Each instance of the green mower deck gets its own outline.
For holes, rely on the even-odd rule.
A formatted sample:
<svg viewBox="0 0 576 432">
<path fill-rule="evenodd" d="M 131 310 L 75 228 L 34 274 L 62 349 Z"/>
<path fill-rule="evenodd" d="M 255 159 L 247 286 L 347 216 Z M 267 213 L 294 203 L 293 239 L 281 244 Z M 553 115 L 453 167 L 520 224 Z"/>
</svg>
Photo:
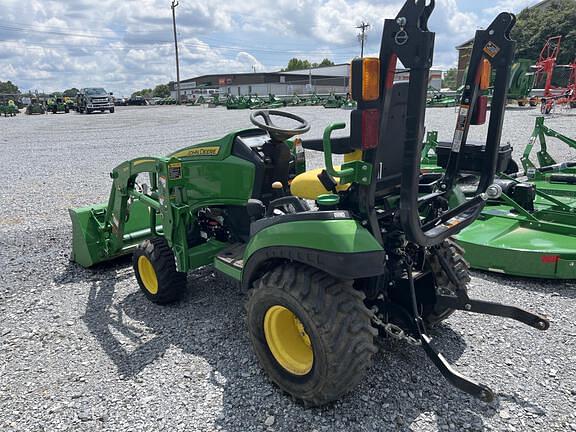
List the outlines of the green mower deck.
<svg viewBox="0 0 576 432">
<path fill-rule="evenodd" d="M 546 137 L 553 137 L 576 149 L 576 142 L 544 126 L 544 117 L 537 117 L 533 133 L 521 159 L 524 172 L 513 174 L 499 174 L 500 180 L 508 183 L 508 187 L 498 199 L 489 200 L 478 219 L 454 238 L 466 250 L 465 257 L 473 268 L 516 276 L 550 279 L 576 279 L 576 164 L 570 162 L 558 163 L 547 152 Z M 441 172 L 435 151 L 437 140 L 437 132 L 429 132 L 422 154 L 422 172 Z M 538 162 L 533 162 L 530 157 L 537 141 L 541 145 L 537 154 Z"/>
</svg>

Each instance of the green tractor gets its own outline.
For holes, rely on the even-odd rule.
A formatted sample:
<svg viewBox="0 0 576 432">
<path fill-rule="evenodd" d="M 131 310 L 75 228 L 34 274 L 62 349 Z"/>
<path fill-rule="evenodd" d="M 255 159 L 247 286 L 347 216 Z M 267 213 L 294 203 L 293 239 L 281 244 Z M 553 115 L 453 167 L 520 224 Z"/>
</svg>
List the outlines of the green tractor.
<svg viewBox="0 0 576 432">
<path fill-rule="evenodd" d="M 532 91 L 534 85 L 535 75 L 532 69 L 533 62 L 528 59 L 518 59 L 512 67 L 511 77 L 509 85 L 508 95 L 508 99 L 517 102 L 518 106 L 523 107 L 530 104 L 530 94 Z"/>
<path fill-rule="evenodd" d="M 34 96 L 30 98 L 30 103 L 26 106 L 25 113 L 25 114 L 29 115 L 38 114 L 44 114 L 46 113 L 46 109 L 44 103 L 37 97 Z"/>
<path fill-rule="evenodd" d="M 64 96 L 64 102 L 66 105 L 68 109 L 68 111 L 76 111 L 76 104 L 75 99 L 74 97 Z"/>
<path fill-rule="evenodd" d="M 47 110 L 53 113 L 53 114 L 62 113 L 69 113 L 70 108 L 68 104 L 67 104 L 62 96 L 55 96 L 47 100 Z"/>
<path fill-rule="evenodd" d="M 359 105 L 350 115 L 350 137 L 331 138 L 332 131 L 344 128 L 343 122 L 327 126 L 322 139 L 301 140 L 298 136 L 310 130 L 307 120 L 291 113 L 271 110 L 252 111 L 250 118 L 255 127 L 227 134 L 219 139 L 190 145 L 164 157 L 146 156 L 122 163 L 112 170 L 111 194 L 107 203 L 70 210 L 73 227 L 73 260 L 85 267 L 131 253 L 135 275 L 144 296 L 160 305 L 176 301 L 187 288 L 187 272 L 208 265 L 236 281 L 247 294 L 246 308 L 248 333 L 261 366 L 281 389 L 308 405 L 322 405 L 341 397 L 360 382 L 372 363 L 379 339 L 392 338 L 421 347 L 445 378 L 456 387 L 487 402 L 495 397 L 491 389 L 458 373 L 432 344 L 430 330 L 457 310 L 508 317 L 544 331 L 550 325 L 544 317 L 514 307 L 470 298 L 466 290 L 470 278 L 462 249 L 449 239 L 476 220 L 490 195 L 494 168 L 487 162 L 477 193 L 465 202 L 449 206 L 460 193 L 456 181 L 459 170 L 458 150 L 465 146 L 474 104 L 479 100 L 478 67 L 483 58 L 492 63 L 497 75 L 484 159 L 496 161 L 506 98 L 506 86 L 515 47 L 508 35 L 515 21 L 513 14 L 502 13 L 487 29 L 477 31 L 464 97 L 468 104 L 460 106 L 453 160 L 444 174 L 420 175 L 420 151 L 424 127 L 426 92 L 435 36 L 426 27 L 435 2 L 407 0 L 396 19 L 385 20 L 380 58 L 355 59 L 352 64 L 352 97 Z M 306 171 L 303 147 L 324 152 L 325 169 Z M 409 82 L 392 83 L 397 60 L 411 70 Z M 275 116 L 295 120 L 298 126 L 288 129 L 275 124 Z M 339 167 L 333 166 L 332 153 L 344 154 L 345 162 Z M 315 200 L 314 210 L 305 199 Z"/>
<path fill-rule="evenodd" d="M 2 104 L 0 104 L 0 116 L 3 115 L 6 117 L 10 116 L 10 117 L 14 116 L 19 113 L 19 111 L 18 107 L 14 101 L 15 100 L 9 99 L 6 103 Z"/>
</svg>

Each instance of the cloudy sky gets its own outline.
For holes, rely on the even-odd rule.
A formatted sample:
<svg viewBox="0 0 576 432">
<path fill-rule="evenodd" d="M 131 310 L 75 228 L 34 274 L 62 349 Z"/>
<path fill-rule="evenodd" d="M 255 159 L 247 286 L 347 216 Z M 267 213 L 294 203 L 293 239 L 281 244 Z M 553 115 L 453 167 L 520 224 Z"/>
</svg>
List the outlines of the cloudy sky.
<svg viewBox="0 0 576 432">
<path fill-rule="evenodd" d="M 0 81 L 11 80 L 23 90 L 34 89 L 46 91 L 62 90 L 70 87 L 103 86 L 119 95 L 130 95 L 132 91 L 175 79 L 174 54 L 170 0 L 2 0 L 0 19 Z M 291 57 L 305 58 L 315 62 L 327 57 L 337 63 L 347 62 L 360 52 L 356 26 L 363 20 L 371 23 L 366 53 L 378 53 L 383 19 L 395 16 L 404 1 L 392 0 L 255 0 L 233 1 L 180 0 L 180 5 L 176 7 L 182 79 L 210 73 L 261 71 L 273 71 L 285 66 Z M 502 10 L 517 12 L 539 0 L 436 0 L 437 5 L 431 20 L 430 29 L 436 32 L 435 67 L 445 68 L 454 66 L 457 60 L 456 45 L 473 36 L 475 29 L 485 26 Z"/>
</svg>

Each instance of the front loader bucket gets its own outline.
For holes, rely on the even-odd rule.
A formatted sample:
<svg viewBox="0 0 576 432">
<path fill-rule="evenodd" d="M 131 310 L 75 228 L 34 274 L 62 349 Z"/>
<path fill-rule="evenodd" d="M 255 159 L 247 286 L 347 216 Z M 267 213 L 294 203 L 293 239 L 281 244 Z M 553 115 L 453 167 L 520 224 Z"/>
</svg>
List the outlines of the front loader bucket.
<svg viewBox="0 0 576 432">
<path fill-rule="evenodd" d="M 68 209 L 72 221 L 73 235 L 73 243 L 71 260 L 86 268 L 101 262 L 114 259 L 132 252 L 137 245 L 144 240 L 160 234 L 162 227 L 162 219 L 160 214 L 155 220 L 158 224 L 154 233 L 150 228 L 150 209 L 144 202 L 134 201 L 129 207 L 125 220 L 120 223 L 123 235 L 121 245 L 113 249 L 110 242 L 105 241 L 109 237 L 104 234 L 109 231 L 113 234 L 113 229 L 106 230 L 106 218 L 107 204 L 103 203 L 80 208 Z"/>
<path fill-rule="evenodd" d="M 68 210 L 72 221 L 72 251 L 71 260 L 79 264 L 84 267 L 89 267 L 102 261 L 108 259 L 104 246 L 102 228 L 107 205 L 103 203 L 101 204 Z"/>
</svg>

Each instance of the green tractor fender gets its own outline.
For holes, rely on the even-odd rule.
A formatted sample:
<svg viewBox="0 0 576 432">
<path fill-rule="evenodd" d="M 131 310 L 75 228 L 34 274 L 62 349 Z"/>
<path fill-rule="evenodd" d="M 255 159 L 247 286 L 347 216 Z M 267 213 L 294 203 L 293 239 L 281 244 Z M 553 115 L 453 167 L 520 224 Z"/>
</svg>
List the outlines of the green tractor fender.
<svg viewBox="0 0 576 432">
<path fill-rule="evenodd" d="M 324 271 L 337 278 L 349 280 L 376 276 L 385 272 L 385 252 L 377 241 L 361 224 L 354 220 L 344 211 L 327 211 L 321 212 L 285 215 L 266 219 L 253 223 L 251 239 L 244 252 L 244 263 L 241 279 L 243 289 L 249 289 L 253 281 L 257 279 L 274 264 L 280 261 L 293 261 L 303 263 Z"/>
</svg>

